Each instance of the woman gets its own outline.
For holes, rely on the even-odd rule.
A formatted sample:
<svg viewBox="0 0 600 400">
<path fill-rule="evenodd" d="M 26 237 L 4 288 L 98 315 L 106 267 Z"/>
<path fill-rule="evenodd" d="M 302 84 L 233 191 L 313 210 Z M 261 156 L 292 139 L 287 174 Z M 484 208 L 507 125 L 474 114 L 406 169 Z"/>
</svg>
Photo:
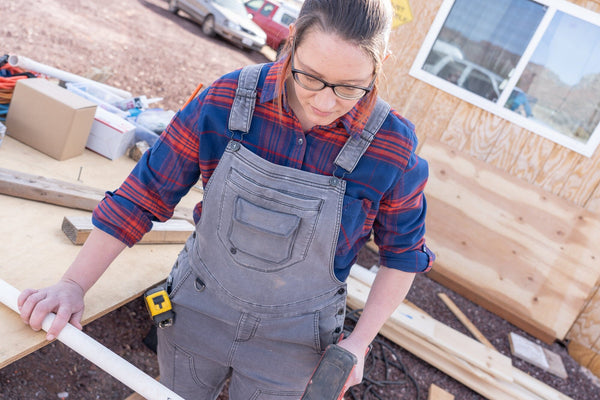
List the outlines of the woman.
<svg viewBox="0 0 600 400">
<path fill-rule="evenodd" d="M 151 226 L 151 221 L 170 219 L 176 204 L 201 176 L 205 189 L 204 199 L 195 209 L 196 230 L 179 256 L 167 281 L 176 319 L 173 325 L 158 330 L 158 352 L 161 381 L 187 399 L 215 399 L 228 378 L 231 399 L 299 399 L 325 347 L 333 342 L 357 355 L 358 365 L 349 381 L 351 385 L 361 382 L 366 348 L 409 290 L 415 274 L 430 269 L 434 257 L 424 245 L 425 200 L 422 192 L 428 175 L 427 163 L 415 155 L 416 139 L 411 125 L 377 97 L 377 81 L 386 55 L 392 15 L 390 0 L 306 0 L 291 33 L 285 54 L 278 62 L 246 68 L 223 76 L 177 114 L 155 146 L 147 152 L 120 188 L 106 197 L 93 213 L 95 229 L 59 283 L 46 289 L 24 291 L 19 300 L 23 320 L 37 330 L 48 311 L 58 313 L 47 339 L 53 339 L 68 320 L 79 328 L 83 307 L 83 296 L 125 246 L 133 246 Z M 381 265 L 364 310 L 352 334 L 342 338 L 346 294 L 344 281 L 372 230 L 380 250 Z"/>
</svg>

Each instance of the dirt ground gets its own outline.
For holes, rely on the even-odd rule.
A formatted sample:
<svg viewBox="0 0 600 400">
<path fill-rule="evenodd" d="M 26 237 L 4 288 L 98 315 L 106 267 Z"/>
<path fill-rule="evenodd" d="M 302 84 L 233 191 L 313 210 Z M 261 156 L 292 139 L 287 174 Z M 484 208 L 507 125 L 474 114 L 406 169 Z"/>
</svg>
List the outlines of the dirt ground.
<svg viewBox="0 0 600 400">
<path fill-rule="evenodd" d="M 19 55 L 78 75 L 100 79 L 113 86 L 128 90 L 133 94 L 165 98 L 156 106 L 177 111 L 200 82 L 206 85 L 225 73 L 248 64 L 268 61 L 274 52 L 266 50 L 262 53 L 244 51 L 218 38 L 206 38 L 197 25 L 183 16 L 176 16 L 168 12 L 166 2 L 162 0 L 107 0 L 94 2 L 79 0 L 0 1 L 0 54 Z M 96 399 L 111 400 L 124 399 L 131 394 L 131 390 L 60 343 L 52 343 L 0 370 L 0 400 L 40 399 Z M 151 325 L 142 301 L 137 299 L 84 327 L 87 333 L 152 376 L 158 376 L 156 357 L 143 342 Z M 512 331 L 536 340 L 509 323 L 434 282 L 426 276 L 419 276 L 409 294 L 408 299 L 442 322 L 466 334 L 466 330 L 437 297 L 438 292 L 446 292 L 500 352 L 511 357 L 507 334 Z M 453 394 L 456 399 L 481 399 L 479 395 L 401 348 L 382 339 L 382 345 L 394 351 L 397 362 L 389 367 L 393 384 L 377 386 L 377 396 L 370 394 L 365 399 L 427 399 L 428 387 L 433 383 Z M 569 376 L 566 380 L 551 375 L 513 356 L 514 365 L 576 400 L 600 399 L 598 380 L 571 359 L 562 343 L 542 346 L 560 354 Z M 369 267 L 376 262 L 376 256 L 365 248 L 359 259 L 359 264 Z M 372 381 L 385 380 L 385 367 L 375 365 L 368 377 Z"/>
</svg>

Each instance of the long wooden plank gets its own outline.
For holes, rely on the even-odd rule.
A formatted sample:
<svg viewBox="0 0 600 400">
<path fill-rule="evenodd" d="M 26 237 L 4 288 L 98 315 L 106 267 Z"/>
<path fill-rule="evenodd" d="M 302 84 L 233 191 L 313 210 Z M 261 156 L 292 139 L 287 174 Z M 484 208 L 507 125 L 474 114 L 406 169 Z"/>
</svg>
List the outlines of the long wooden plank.
<svg viewBox="0 0 600 400">
<path fill-rule="evenodd" d="M 384 325 L 380 333 L 404 348 L 487 398 L 498 400 L 506 399 L 537 400 L 566 400 L 570 398 L 560 392 L 513 367 L 509 359 L 509 368 L 505 371 L 501 361 L 508 358 L 493 350 L 488 348 L 479 342 L 443 324 L 404 305 L 401 305 Z M 348 305 L 353 308 L 363 308 L 370 289 L 370 277 L 365 278 L 365 270 L 355 264 L 348 280 Z M 483 354 L 489 361 L 483 365 L 475 360 Z M 459 346 L 460 351 L 454 351 L 451 346 Z M 504 379 L 506 374 L 510 375 L 510 379 Z"/>
<path fill-rule="evenodd" d="M 425 190 L 428 202 L 427 240 L 438 257 L 429 276 L 492 311 L 544 341 L 563 339 L 584 306 L 600 275 L 600 249 L 595 242 L 600 235 L 600 220 L 579 207 L 533 186 L 483 162 L 435 141 L 427 141 L 419 154 L 430 163 L 430 179 Z"/>
<path fill-rule="evenodd" d="M 26 199 L 77 209 L 92 211 L 95 207 L 104 197 L 104 191 L 93 187 L 38 175 L 29 174 L 24 172 L 0 168 L 0 194 L 3 194 Z M 174 218 L 184 219 L 193 222 L 193 210 L 180 206 L 175 209 Z"/>
<path fill-rule="evenodd" d="M 475 338 L 488 347 L 492 349 L 496 349 L 489 341 L 481 332 L 468 318 L 449 297 L 445 293 L 441 292 L 437 294 L 438 296 L 459 320 L 469 331 Z"/>
<path fill-rule="evenodd" d="M 86 186 L 46 177 L 2 168 L 0 168 L 0 193 L 6 195 L 58 205 L 76 209 L 88 210 L 92 210 L 104 196 L 104 191 Z"/>
<path fill-rule="evenodd" d="M 183 244 L 194 230 L 194 225 L 185 220 L 172 219 L 165 222 L 154 222 L 151 231 L 147 232 L 138 243 L 141 244 Z M 67 216 L 63 218 L 61 229 L 74 245 L 82 245 L 87 239 L 93 228 L 91 216 Z"/>
</svg>

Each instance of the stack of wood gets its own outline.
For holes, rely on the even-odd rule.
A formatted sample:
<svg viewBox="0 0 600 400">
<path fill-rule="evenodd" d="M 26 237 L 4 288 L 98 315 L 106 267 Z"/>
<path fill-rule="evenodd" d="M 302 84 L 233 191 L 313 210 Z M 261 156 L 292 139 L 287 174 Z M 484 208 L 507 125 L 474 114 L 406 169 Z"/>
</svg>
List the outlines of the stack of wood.
<svg viewBox="0 0 600 400">
<path fill-rule="evenodd" d="M 498 400 L 567 400 L 569 397 L 513 366 L 511 359 L 488 346 L 461 333 L 407 304 L 401 304 L 381 330 L 380 334 L 487 398 Z M 361 266 L 355 265 L 348 280 L 348 306 L 355 309 L 364 308 L 375 274 Z"/>
</svg>

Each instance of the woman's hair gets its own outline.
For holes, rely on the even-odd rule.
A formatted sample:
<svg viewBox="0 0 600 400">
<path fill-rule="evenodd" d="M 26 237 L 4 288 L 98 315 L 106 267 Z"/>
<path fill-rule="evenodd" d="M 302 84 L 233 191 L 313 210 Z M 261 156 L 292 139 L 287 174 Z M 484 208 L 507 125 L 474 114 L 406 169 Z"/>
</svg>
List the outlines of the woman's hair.
<svg viewBox="0 0 600 400">
<path fill-rule="evenodd" d="M 387 54 L 393 16 L 393 10 L 390 0 L 305 0 L 298 17 L 294 24 L 293 34 L 287 40 L 282 56 L 287 58 L 284 63 L 283 70 L 279 78 L 278 89 L 283 90 L 284 82 L 291 72 L 290 67 L 290 56 L 292 46 L 296 47 L 301 44 L 307 33 L 314 29 L 318 30 L 324 33 L 333 34 L 343 40 L 356 45 L 373 59 L 374 73 L 378 73 Z M 374 102 L 377 90 L 375 85 L 373 91 L 369 94 Z"/>
</svg>

